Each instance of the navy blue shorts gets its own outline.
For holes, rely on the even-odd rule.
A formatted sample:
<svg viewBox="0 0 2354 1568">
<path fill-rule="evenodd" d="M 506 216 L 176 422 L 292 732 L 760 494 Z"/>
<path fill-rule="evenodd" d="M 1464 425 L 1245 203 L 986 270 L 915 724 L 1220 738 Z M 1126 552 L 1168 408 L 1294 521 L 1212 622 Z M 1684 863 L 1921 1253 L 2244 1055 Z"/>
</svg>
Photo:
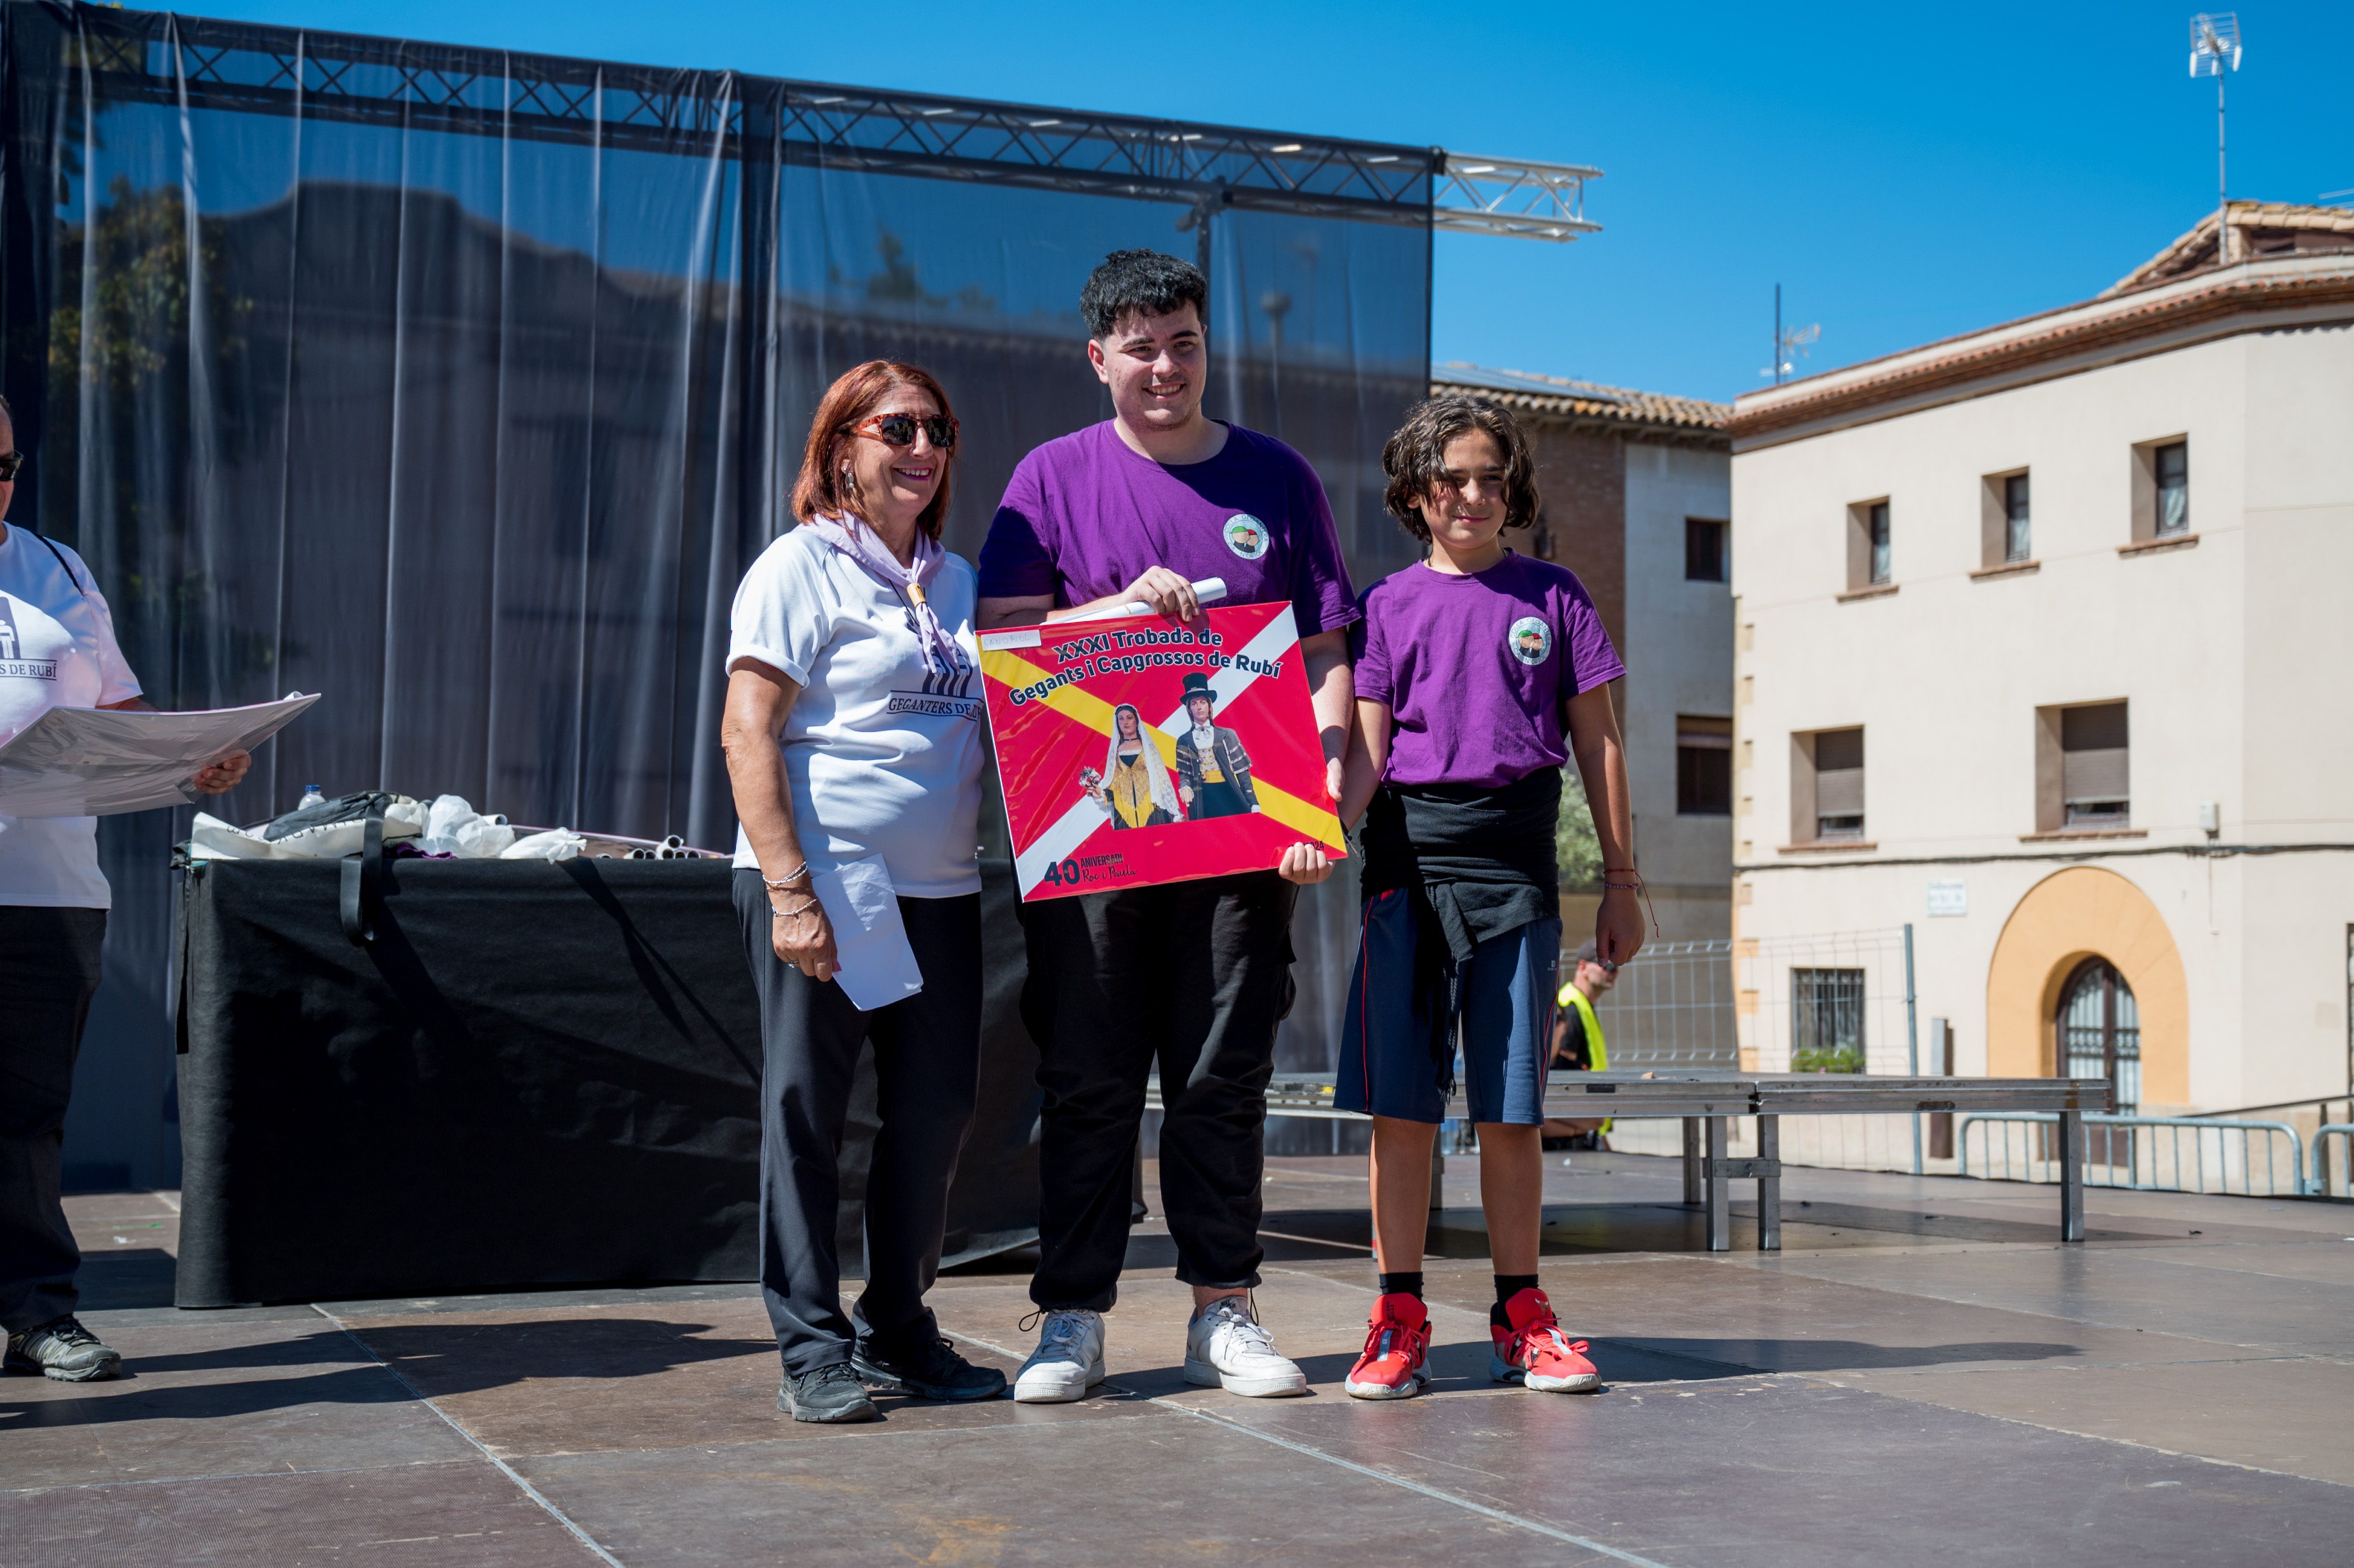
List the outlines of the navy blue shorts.
<svg viewBox="0 0 2354 1568">
<path fill-rule="evenodd" d="M 1459 969 L 1444 950 L 1444 938 L 1434 927 L 1426 937 L 1441 949 L 1417 964 L 1418 926 L 1407 890 L 1389 890 L 1364 901 L 1360 950 L 1351 981 L 1336 1078 L 1335 1108 L 1430 1124 L 1441 1122 L 1452 1077 L 1458 1022 L 1470 1118 L 1475 1122 L 1540 1126 L 1556 1001 L 1561 921 L 1539 919 L 1484 941 Z"/>
</svg>

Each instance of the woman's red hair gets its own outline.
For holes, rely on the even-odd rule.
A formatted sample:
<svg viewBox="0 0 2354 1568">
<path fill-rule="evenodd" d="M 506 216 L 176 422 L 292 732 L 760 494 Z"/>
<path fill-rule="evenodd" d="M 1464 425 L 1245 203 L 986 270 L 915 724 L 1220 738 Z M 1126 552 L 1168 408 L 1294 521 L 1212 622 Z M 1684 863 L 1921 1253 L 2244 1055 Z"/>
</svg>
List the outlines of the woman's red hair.
<svg viewBox="0 0 2354 1568">
<path fill-rule="evenodd" d="M 861 439 L 854 431 L 895 389 L 914 388 L 928 394 L 943 417 L 954 417 L 944 389 L 934 376 L 923 368 L 898 362 L 873 359 L 844 373 L 826 391 L 812 420 L 791 503 L 796 519 L 805 523 L 817 516 L 863 515 L 853 493 L 843 485 L 842 461 L 849 442 Z M 917 518 L 918 527 L 935 542 L 940 536 L 949 500 L 954 453 L 942 451 L 939 483 L 932 500 Z"/>
</svg>

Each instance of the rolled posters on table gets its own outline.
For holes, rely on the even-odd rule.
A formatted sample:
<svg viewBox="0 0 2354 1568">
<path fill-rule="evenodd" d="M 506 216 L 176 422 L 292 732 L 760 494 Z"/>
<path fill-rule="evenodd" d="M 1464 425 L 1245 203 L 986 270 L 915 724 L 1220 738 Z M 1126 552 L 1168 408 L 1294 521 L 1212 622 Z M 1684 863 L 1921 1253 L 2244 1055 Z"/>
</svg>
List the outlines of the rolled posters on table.
<svg viewBox="0 0 2354 1568">
<path fill-rule="evenodd" d="M 1288 602 L 1206 608 L 1191 625 L 1155 616 L 1067 622 L 986 633 L 981 638 L 985 693 L 1022 898 L 1027 901 L 1274 868 L 1288 845 L 1315 842 L 1334 860 L 1346 855 Z"/>
</svg>

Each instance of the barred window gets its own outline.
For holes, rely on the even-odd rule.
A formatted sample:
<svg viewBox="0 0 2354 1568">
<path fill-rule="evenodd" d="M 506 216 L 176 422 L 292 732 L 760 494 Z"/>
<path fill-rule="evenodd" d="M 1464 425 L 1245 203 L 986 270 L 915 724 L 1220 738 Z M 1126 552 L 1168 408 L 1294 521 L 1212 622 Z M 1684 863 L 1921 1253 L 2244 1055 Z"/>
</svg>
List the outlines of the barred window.
<svg viewBox="0 0 2354 1568">
<path fill-rule="evenodd" d="M 1864 1008 L 1865 971 L 1860 969 L 1797 968 L 1791 969 L 1792 1032 L 1791 1071 L 1822 1073 L 1861 1073 L 1865 1067 Z"/>
</svg>

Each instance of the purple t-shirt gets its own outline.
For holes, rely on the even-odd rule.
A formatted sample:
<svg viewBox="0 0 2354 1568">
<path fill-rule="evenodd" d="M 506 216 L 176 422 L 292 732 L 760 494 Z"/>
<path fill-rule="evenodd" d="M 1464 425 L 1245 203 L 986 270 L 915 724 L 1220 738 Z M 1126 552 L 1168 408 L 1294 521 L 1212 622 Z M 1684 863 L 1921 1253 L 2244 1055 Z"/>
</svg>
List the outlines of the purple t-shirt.
<svg viewBox="0 0 2354 1568">
<path fill-rule="evenodd" d="M 1359 616 L 1327 497 L 1312 467 L 1298 452 L 1275 439 L 1233 425 L 1218 455 L 1194 465 L 1163 466 L 1131 450 L 1108 420 L 1032 450 L 1015 468 L 981 554 L 979 594 L 982 599 L 1051 596 L 1057 609 L 1087 602 L 1118 592 L 1156 564 L 1194 581 L 1219 577 L 1227 584 L 1226 604 L 1291 601 L 1300 637 L 1348 625 Z"/>
<path fill-rule="evenodd" d="M 1389 705 L 1394 718 L 1384 782 L 1405 786 L 1442 783 L 1499 787 L 1567 762 L 1561 712 L 1563 701 L 1626 674 L 1587 591 L 1571 571 L 1554 564 L 1510 552 L 1500 563 L 1475 575 L 1447 574 L 1421 563 L 1400 569 L 1366 590 L 1354 670 L 1356 696 Z"/>
</svg>

